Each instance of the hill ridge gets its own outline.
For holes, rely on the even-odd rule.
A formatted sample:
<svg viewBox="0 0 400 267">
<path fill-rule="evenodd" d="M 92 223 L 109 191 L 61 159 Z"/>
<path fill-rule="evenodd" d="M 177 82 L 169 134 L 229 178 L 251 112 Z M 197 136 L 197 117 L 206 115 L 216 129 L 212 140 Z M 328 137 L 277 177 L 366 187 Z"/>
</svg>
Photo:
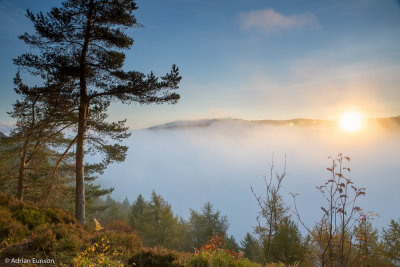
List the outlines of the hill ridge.
<svg viewBox="0 0 400 267">
<path fill-rule="evenodd" d="M 250 120 L 234 118 L 206 118 L 208 119 L 188 120 L 179 120 L 153 126 L 144 129 L 151 130 L 164 130 L 173 129 L 196 128 L 201 128 L 208 127 L 215 123 L 239 123 L 251 125 L 257 125 L 284 126 L 299 126 L 308 127 L 325 125 L 326 126 L 332 126 L 338 123 L 337 121 L 333 120 L 314 119 L 300 118 L 280 120 L 267 119 L 261 120 Z M 396 126 L 400 127 L 400 116 L 396 116 L 392 117 L 370 118 L 364 119 L 368 123 L 375 123 L 380 125 L 389 127 Z"/>
</svg>

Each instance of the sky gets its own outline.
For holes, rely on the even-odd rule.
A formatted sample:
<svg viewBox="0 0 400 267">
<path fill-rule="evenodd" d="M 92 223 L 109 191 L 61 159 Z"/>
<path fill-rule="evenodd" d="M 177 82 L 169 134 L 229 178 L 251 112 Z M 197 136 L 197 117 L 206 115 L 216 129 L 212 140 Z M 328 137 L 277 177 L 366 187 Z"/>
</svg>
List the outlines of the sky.
<svg viewBox="0 0 400 267">
<path fill-rule="evenodd" d="M 178 120 L 190 120 L 207 118 L 276 119 L 308 118 L 313 119 L 334 119 L 347 110 L 357 110 L 370 118 L 400 115 L 400 2 L 392 0 L 228 0 L 138 0 L 137 19 L 144 27 L 128 31 L 135 41 L 132 49 L 126 52 L 125 70 L 153 71 L 160 76 L 169 71 L 172 64 L 178 64 L 183 78 L 179 90 L 182 99 L 175 105 L 122 105 L 115 102 L 109 109 L 110 120 L 126 119 L 131 129 L 139 129 Z M 257 207 L 250 190 L 251 184 L 260 189 L 273 152 L 279 165 L 287 154 L 289 175 L 285 189 L 285 196 L 294 191 L 301 194 L 300 205 L 311 221 L 313 212 L 319 212 L 319 206 L 311 206 L 320 200 L 313 187 L 324 182 L 328 156 L 343 152 L 354 158 L 354 178 L 359 185 L 367 187 L 367 207 L 381 214 L 379 227 L 385 226 L 391 218 L 398 218 L 400 214 L 393 210 L 393 204 L 400 201 L 397 190 L 399 186 L 399 147 L 398 132 L 373 133 L 366 131 L 359 135 L 337 135 L 325 129 L 294 130 L 289 128 L 255 130 L 235 125 L 181 132 L 165 132 L 137 131 L 126 142 L 131 148 L 124 163 L 111 165 L 101 178 L 102 185 L 116 187 L 113 196 L 121 200 L 127 196 L 132 202 L 140 192 L 147 198 L 153 189 L 171 203 L 173 208 L 179 215 L 187 217 L 190 208 L 198 210 L 207 201 L 211 201 L 231 222 L 230 232 L 239 240 L 254 226 Z M 13 124 L 7 114 L 16 98 L 13 88 L 13 78 L 18 70 L 11 60 L 30 49 L 16 37 L 25 32 L 32 32 L 32 26 L 24 16 L 26 8 L 35 12 L 48 10 L 62 2 L 53 0 L 0 0 L 0 130 Z"/>
<path fill-rule="evenodd" d="M 299 118 L 334 119 L 344 110 L 355 109 L 371 117 L 393 116 L 400 114 L 400 48 L 400 1 L 384 0 L 341 0 L 337 1 L 285 0 L 218 0 L 155 0 L 149 1 L 139 0 L 136 16 L 144 27 L 128 31 L 135 41 L 131 50 L 127 51 L 125 70 L 153 71 L 159 75 L 169 72 L 171 64 L 177 64 L 183 77 L 179 91 L 182 98 L 177 105 L 155 105 L 143 106 L 136 104 L 127 105 L 113 104 L 110 109 L 110 120 L 127 119 L 129 127 L 136 129 L 177 120 L 223 117 L 250 119 L 282 119 Z M 31 24 L 23 15 L 27 8 L 35 12 L 48 10 L 62 1 L 51 0 L 0 0 L 0 30 L 2 34 L 0 41 L 0 123 L 13 124 L 7 114 L 16 98 L 12 82 L 17 70 L 11 60 L 30 49 L 17 36 L 25 32 L 32 32 Z"/>
</svg>

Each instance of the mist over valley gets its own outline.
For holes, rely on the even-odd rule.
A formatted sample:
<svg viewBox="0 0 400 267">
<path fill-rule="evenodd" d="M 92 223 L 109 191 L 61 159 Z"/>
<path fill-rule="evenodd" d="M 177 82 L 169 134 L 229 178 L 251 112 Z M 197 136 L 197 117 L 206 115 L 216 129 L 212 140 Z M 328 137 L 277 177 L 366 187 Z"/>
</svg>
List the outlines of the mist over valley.
<svg viewBox="0 0 400 267">
<path fill-rule="evenodd" d="M 307 224 L 312 225 L 321 217 L 321 209 L 322 197 L 315 187 L 324 183 L 330 177 L 326 169 L 330 163 L 329 157 L 342 153 L 352 159 L 348 165 L 352 169 L 348 175 L 358 187 L 366 187 L 366 196 L 360 199 L 360 206 L 367 211 L 372 211 L 381 215 L 374 220 L 374 224 L 379 228 L 387 225 L 391 218 L 399 218 L 400 212 L 392 206 L 400 201 L 400 197 L 397 192 L 400 187 L 400 167 L 398 163 L 400 158 L 399 117 L 366 120 L 361 130 L 355 133 L 343 132 L 334 121 L 300 119 L 281 121 L 266 120 L 260 121 L 251 121 L 232 119 L 220 119 L 181 121 L 160 125 L 136 131 L 123 143 L 129 146 L 128 156 L 123 163 L 111 165 L 101 177 L 101 184 L 105 187 L 114 187 L 113 197 L 122 200 L 127 197 L 132 203 L 140 193 L 148 200 L 153 189 L 171 204 L 174 212 L 186 219 L 192 209 L 199 210 L 204 203 L 211 202 L 219 210 L 228 217 L 230 224 L 229 233 L 234 235 L 237 240 L 241 240 L 246 231 L 251 232 L 256 223 L 258 209 L 256 201 L 250 190 L 251 185 L 260 196 L 265 193 L 264 177 L 269 178 L 270 166 L 273 159 L 276 173 L 282 173 L 286 158 L 286 170 L 288 174 L 284 180 L 282 194 L 287 204 L 292 205 L 292 198 L 289 193 L 297 193 L 298 207 Z"/>
</svg>

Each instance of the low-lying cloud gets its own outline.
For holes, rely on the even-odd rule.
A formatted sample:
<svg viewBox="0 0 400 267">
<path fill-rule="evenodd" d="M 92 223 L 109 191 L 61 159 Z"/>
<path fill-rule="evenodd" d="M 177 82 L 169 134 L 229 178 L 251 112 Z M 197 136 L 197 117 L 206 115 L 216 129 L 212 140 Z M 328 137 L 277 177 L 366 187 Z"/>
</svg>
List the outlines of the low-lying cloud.
<svg viewBox="0 0 400 267">
<path fill-rule="evenodd" d="M 269 172 L 269 166 L 274 152 L 276 171 L 281 172 L 286 154 L 288 177 L 284 180 L 282 195 L 289 205 L 292 200 L 288 192 L 299 193 L 299 209 L 309 225 L 313 224 L 320 216 L 322 199 L 315 187 L 324 183 L 330 175 L 326 170 L 330 162 L 327 156 L 335 156 L 339 151 L 352 158 L 350 165 L 352 171 L 349 176 L 357 186 L 367 187 L 367 194 L 360 205 L 383 216 L 374 220 L 379 227 L 387 225 L 391 218 L 400 218 L 400 212 L 392 207 L 400 201 L 400 197 L 397 192 L 400 187 L 399 173 L 400 143 L 398 131 L 380 130 L 376 126 L 354 134 L 345 133 L 334 127 L 314 126 L 276 126 L 251 123 L 244 121 L 226 120 L 207 123 L 199 126 L 137 131 L 125 143 L 130 147 L 126 161 L 109 167 L 101 178 L 102 185 L 115 187 L 113 196 L 123 201 L 126 195 L 131 202 L 140 194 L 148 199 L 153 189 L 167 200 L 178 215 L 188 218 L 190 208 L 198 210 L 204 203 L 209 201 L 229 219 L 230 225 L 229 232 L 238 239 L 242 239 L 247 231 L 251 232 L 256 224 L 256 218 L 258 210 L 257 203 L 250 191 L 251 185 L 259 195 L 265 192 L 264 178 Z"/>
</svg>

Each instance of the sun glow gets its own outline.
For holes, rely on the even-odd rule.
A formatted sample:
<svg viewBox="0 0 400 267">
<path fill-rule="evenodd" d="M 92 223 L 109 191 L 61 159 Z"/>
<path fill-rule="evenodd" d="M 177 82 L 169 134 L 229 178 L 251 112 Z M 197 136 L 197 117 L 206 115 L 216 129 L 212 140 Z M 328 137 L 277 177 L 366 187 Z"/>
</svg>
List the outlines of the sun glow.
<svg viewBox="0 0 400 267">
<path fill-rule="evenodd" d="M 343 130 L 349 132 L 354 132 L 360 130 L 362 126 L 362 117 L 359 113 L 355 112 L 353 112 L 343 113 L 340 119 L 340 126 L 342 129 Z"/>
</svg>

